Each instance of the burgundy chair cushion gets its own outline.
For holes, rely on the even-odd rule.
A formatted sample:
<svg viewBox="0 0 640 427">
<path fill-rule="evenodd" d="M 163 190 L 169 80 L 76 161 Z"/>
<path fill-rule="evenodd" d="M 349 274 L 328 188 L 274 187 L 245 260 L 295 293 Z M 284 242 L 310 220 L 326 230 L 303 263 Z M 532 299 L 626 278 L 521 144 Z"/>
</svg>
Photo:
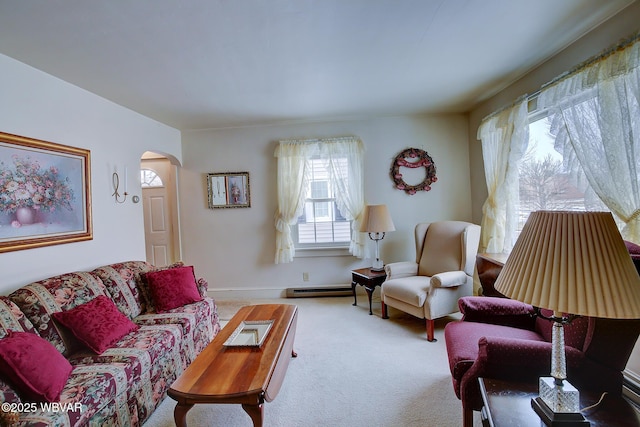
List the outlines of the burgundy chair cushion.
<svg viewBox="0 0 640 427">
<path fill-rule="evenodd" d="M 112 300 L 103 295 L 67 311 L 53 313 L 54 318 L 69 329 L 73 334 L 77 338 L 93 351 L 100 354 L 110 347 L 121 338 L 133 331 L 137 330 L 139 326 L 132 322 L 128 317 L 121 313 Z"/>
<path fill-rule="evenodd" d="M 632 242 L 628 241 L 625 240 L 625 245 L 630 255 L 640 255 L 640 245 L 638 245 Z"/>
<path fill-rule="evenodd" d="M 65 385 L 72 371 L 72 366 L 52 344 L 34 333 L 9 331 L 6 337 L 0 340 L 0 361 L 0 375 L 11 382 L 18 391 L 22 399 L 29 402 L 40 402 L 45 401 L 52 402 L 59 401 L 61 392 Z"/>
<path fill-rule="evenodd" d="M 497 297 L 484 297 L 471 296 L 459 298 L 458 304 L 464 321 L 481 322 L 508 326 L 525 329 L 533 330 L 534 326 L 533 307 L 515 300 Z"/>
<path fill-rule="evenodd" d="M 565 345 L 575 348 L 582 351 L 584 348 L 585 341 L 590 321 L 588 317 L 578 317 L 569 323 L 564 325 L 564 333 Z M 549 320 L 540 317 L 536 317 L 536 331 L 544 337 L 545 341 L 552 342 L 552 338 L 553 322 Z M 542 314 L 546 316 L 552 316 L 552 311 L 548 310 L 541 310 Z"/>
</svg>

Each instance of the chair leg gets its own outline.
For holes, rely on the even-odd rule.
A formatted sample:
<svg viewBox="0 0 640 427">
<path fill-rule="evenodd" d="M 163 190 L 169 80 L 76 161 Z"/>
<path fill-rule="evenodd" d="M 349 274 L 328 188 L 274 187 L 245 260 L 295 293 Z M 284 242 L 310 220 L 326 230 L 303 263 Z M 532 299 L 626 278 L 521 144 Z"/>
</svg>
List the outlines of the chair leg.
<svg viewBox="0 0 640 427">
<path fill-rule="evenodd" d="M 426 323 L 427 339 L 428 341 L 433 342 L 437 341 L 434 337 L 434 320 L 432 319 L 426 319 Z"/>
<path fill-rule="evenodd" d="M 473 427 L 473 410 L 471 409 L 465 408 L 463 404 L 463 427 Z"/>
<path fill-rule="evenodd" d="M 384 319 L 388 319 L 387 309 L 387 305 L 383 302 L 381 302 L 381 317 Z"/>
</svg>

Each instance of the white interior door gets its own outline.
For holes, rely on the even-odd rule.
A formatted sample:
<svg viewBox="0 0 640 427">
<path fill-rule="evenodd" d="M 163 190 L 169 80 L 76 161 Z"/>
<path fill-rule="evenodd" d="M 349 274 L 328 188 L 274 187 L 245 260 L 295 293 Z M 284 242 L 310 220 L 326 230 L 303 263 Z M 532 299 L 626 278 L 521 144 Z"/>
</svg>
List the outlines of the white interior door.
<svg viewBox="0 0 640 427">
<path fill-rule="evenodd" d="M 166 266 L 176 261 L 174 237 L 177 226 L 175 223 L 177 216 L 173 207 L 175 200 L 175 182 L 173 173 L 173 167 L 167 159 L 155 159 L 153 160 L 141 160 L 141 170 L 153 171 L 147 175 L 147 182 L 149 176 L 157 175 L 156 179 L 151 180 L 150 186 L 142 186 L 142 196 L 144 216 L 146 251 L 147 262 L 157 266 Z"/>
</svg>

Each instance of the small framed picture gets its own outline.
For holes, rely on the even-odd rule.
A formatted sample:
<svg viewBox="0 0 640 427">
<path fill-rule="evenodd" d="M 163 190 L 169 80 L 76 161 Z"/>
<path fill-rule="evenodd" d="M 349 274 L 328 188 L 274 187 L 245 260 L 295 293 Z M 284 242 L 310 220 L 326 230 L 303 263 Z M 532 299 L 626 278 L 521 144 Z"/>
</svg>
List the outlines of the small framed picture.
<svg viewBox="0 0 640 427">
<path fill-rule="evenodd" d="M 219 208 L 235 208 L 250 207 L 250 193 L 249 172 L 227 172 L 223 173 L 207 173 L 208 205 L 210 209 Z"/>
</svg>

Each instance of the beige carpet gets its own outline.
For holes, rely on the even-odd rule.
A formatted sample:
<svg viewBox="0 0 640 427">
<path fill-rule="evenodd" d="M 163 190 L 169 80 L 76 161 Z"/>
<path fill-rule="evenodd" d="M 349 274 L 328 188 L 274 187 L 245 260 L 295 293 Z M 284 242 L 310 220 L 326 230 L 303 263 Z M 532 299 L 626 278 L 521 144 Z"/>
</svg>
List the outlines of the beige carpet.
<svg viewBox="0 0 640 427">
<path fill-rule="evenodd" d="M 295 348 L 299 356 L 290 362 L 286 377 L 280 393 L 274 401 L 264 405 L 265 426 L 284 427 L 311 426 L 405 426 L 455 427 L 462 425 L 461 406 L 452 389 L 443 335 L 444 324 L 458 317 L 454 316 L 436 322 L 436 343 L 427 342 L 423 321 L 391 308 L 389 320 L 380 319 L 380 301 L 374 301 L 374 315 L 368 315 L 368 303 L 365 297 L 358 297 L 358 306 L 352 306 L 352 297 L 303 298 L 297 299 L 237 301 L 217 301 L 221 320 L 229 319 L 243 305 L 277 302 L 298 305 L 299 314 Z M 251 420 L 239 405 L 196 405 L 188 414 L 187 419 L 189 426 L 252 426 Z M 174 401 L 167 397 L 149 420 L 145 423 L 145 427 L 174 427 L 173 417 Z"/>
</svg>

